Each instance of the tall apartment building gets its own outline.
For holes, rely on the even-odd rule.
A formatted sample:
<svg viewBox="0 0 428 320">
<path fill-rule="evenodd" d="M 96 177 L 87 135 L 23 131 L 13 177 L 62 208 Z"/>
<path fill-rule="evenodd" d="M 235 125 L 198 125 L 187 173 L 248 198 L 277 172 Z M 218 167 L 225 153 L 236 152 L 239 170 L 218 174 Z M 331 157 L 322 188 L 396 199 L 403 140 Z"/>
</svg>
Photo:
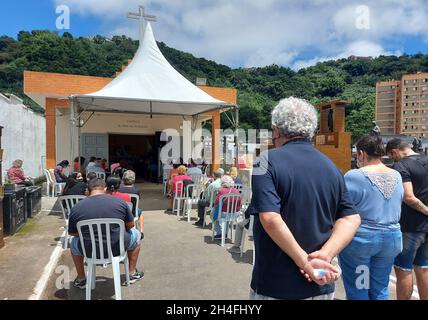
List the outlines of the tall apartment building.
<svg viewBox="0 0 428 320">
<path fill-rule="evenodd" d="M 390 135 L 401 134 L 416 137 L 428 137 L 428 73 L 405 74 L 400 81 L 394 80 L 376 83 L 376 121 L 380 128 L 383 135 Z"/>
<path fill-rule="evenodd" d="M 417 73 L 419 74 L 408 75 L 404 75 L 401 82 L 402 86 L 402 92 L 401 111 L 402 109 L 401 130 L 401 134 L 417 137 L 428 137 L 428 73 Z"/>
<path fill-rule="evenodd" d="M 391 81 L 380 82 L 376 84 L 376 108 L 375 117 L 377 124 L 380 128 L 383 135 L 391 135 L 398 134 L 401 130 L 401 85 L 400 81 L 391 80 Z"/>
</svg>

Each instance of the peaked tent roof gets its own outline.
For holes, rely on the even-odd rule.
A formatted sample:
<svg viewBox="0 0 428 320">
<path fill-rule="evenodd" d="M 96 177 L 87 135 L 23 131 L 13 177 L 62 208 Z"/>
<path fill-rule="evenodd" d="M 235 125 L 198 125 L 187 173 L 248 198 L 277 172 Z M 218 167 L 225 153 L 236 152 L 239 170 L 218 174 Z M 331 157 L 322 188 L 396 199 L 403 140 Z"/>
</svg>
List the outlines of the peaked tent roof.
<svg viewBox="0 0 428 320">
<path fill-rule="evenodd" d="M 99 91 L 91 94 L 72 96 L 81 108 L 87 111 L 102 111 L 156 114 L 183 115 L 191 116 L 225 107 L 237 107 L 226 102 L 218 100 L 209 95 L 190 82 L 172 67 L 160 51 L 155 40 L 150 23 L 148 22 L 144 33 L 144 37 L 132 62 L 120 75 Z"/>
</svg>

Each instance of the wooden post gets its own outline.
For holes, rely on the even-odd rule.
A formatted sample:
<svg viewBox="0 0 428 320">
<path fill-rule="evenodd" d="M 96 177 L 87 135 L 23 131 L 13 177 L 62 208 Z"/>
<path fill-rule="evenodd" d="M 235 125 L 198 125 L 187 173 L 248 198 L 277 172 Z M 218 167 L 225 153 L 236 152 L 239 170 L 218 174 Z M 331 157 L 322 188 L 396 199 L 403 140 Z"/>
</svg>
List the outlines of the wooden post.
<svg viewBox="0 0 428 320">
<path fill-rule="evenodd" d="M 58 107 L 69 108 L 69 100 L 62 100 L 50 98 L 46 98 L 46 110 L 45 114 L 46 124 L 46 169 L 53 169 L 56 165 L 56 108 Z"/>
</svg>

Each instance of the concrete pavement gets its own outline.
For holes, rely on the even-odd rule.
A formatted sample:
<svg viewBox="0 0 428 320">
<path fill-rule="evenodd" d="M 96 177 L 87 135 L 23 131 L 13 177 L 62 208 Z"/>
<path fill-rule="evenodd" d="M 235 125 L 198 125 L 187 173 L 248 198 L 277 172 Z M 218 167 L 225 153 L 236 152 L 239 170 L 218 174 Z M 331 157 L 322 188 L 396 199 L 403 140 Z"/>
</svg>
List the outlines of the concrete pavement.
<svg viewBox="0 0 428 320">
<path fill-rule="evenodd" d="M 161 185 L 145 184 L 141 185 L 143 196 L 142 206 L 145 216 L 145 235 L 137 267 L 145 272 L 145 278 L 129 287 L 122 287 L 122 298 L 131 300 L 154 299 L 187 299 L 191 300 L 208 299 L 248 299 L 249 286 L 252 268 L 252 240 L 246 241 L 246 252 L 242 258 L 237 254 L 231 254 L 216 241 L 211 241 L 211 230 L 198 228 L 184 220 L 163 212 L 167 204 L 161 192 Z M 44 211 L 29 222 L 17 235 L 6 239 L 6 247 L 0 251 L 0 274 L 2 285 L 0 289 L 0 299 L 28 299 L 33 293 L 35 287 L 46 289 L 40 299 L 67 300 L 85 300 L 85 291 L 72 287 L 72 282 L 76 276 L 75 270 L 68 250 L 59 249 L 59 260 L 53 265 L 46 269 L 52 261 L 52 254 L 63 231 L 63 221 L 59 206 L 51 198 L 43 198 Z M 114 290 L 111 265 L 105 269 L 101 267 L 97 267 L 97 286 L 92 295 L 93 299 L 114 299 Z M 335 299 L 345 299 L 342 282 L 338 280 Z M 390 283 L 390 299 L 395 299 L 395 285 Z M 43 278 L 49 270 L 53 272 L 45 282 Z M 225 247 L 231 247 L 230 241 Z"/>
<path fill-rule="evenodd" d="M 64 221 L 62 217 L 62 213 L 51 210 L 60 210 L 60 208 L 55 206 L 56 199 L 44 197 L 42 200 L 42 212 L 33 218 L 28 220 L 27 224 L 16 234 L 5 239 L 6 246 L 0 250 L 0 299 L 27 299 L 32 296 L 39 280 L 45 271 L 45 267 L 49 262 L 63 231 Z"/>
</svg>

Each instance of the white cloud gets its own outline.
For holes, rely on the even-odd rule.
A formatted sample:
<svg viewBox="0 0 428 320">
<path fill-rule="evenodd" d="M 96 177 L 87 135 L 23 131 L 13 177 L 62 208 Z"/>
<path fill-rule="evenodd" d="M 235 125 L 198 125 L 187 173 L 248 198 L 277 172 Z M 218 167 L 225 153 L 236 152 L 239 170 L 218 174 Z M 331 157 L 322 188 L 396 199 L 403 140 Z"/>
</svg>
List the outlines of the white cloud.
<svg viewBox="0 0 428 320">
<path fill-rule="evenodd" d="M 372 57 L 377 57 L 383 55 L 400 55 L 403 53 L 398 50 L 393 52 L 385 51 L 383 47 L 379 44 L 367 41 L 357 41 L 350 43 L 348 47 L 342 52 L 337 55 L 333 56 L 325 57 L 317 57 L 307 60 L 298 60 L 293 63 L 293 69 L 297 70 L 311 66 L 321 62 L 332 60 L 336 60 L 351 57 L 349 56 Z"/>
<path fill-rule="evenodd" d="M 159 21 L 153 26 L 156 38 L 175 48 L 222 63 L 234 66 L 261 66 L 273 63 L 296 67 L 333 57 L 346 57 L 346 55 L 370 55 L 375 56 L 388 53 L 383 48 L 389 40 L 405 36 L 420 36 L 428 38 L 428 7 L 425 0 L 378 0 L 365 3 L 360 0 L 223 0 L 148 0 L 143 2 L 147 8 L 147 13 L 157 15 Z M 72 13 L 89 16 L 96 16 L 102 19 L 106 28 L 104 35 L 123 34 L 136 38 L 138 34 L 137 22 L 126 20 L 126 12 L 136 11 L 142 0 L 52 0 L 59 4 L 69 5 Z M 362 16 L 355 8 L 367 4 L 369 10 L 370 30 L 357 28 L 356 23 Z M 299 57 L 299 53 L 313 53 L 316 57 L 303 61 Z"/>
</svg>

